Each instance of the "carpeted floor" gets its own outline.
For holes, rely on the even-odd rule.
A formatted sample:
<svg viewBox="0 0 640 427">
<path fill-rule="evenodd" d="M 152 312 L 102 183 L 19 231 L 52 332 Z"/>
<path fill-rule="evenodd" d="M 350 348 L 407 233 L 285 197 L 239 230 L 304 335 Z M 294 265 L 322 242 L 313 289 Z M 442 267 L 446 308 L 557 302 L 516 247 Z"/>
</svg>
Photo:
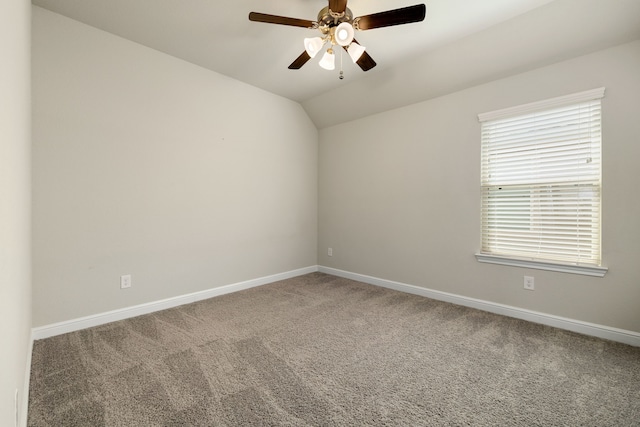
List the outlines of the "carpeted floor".
<svg viewBox="0 0 640 427">
<path fill-rule="evenodd" d="M 28 425 L 33 426 L 481 426 L 640 426 L 640 349 L 319 273 L 315 273 L 151 314 L 34 342 Z"/>
</svg>

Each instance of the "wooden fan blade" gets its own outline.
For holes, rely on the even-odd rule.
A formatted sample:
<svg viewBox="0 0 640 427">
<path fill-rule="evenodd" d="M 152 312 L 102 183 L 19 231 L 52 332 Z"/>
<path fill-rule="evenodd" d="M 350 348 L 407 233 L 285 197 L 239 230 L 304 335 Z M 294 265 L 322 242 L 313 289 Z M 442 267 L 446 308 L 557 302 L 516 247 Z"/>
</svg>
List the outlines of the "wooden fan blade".
<svg viewBox="0 0 640 427">
<path fill-rule="evenodd" d="M 311 59 L 305 49 L 299 57 L 290 64 L 288 68 L 291 69 L 300 69 L 305 63 Z"/>
<path fill-rule="evenodd" d="M 366 30 L 384 27 L 424 21 L 426 14 L 426 6 L 423 4 L 403 8 L 391 10 L 363 16 L 356 19 L 358 30 Z"/>
<path fill-rule="evenodd" d="M 308 20 L 299 19 L 279 16 L 255 12 L 250 12 L 249 17 L 249 21 L 268 23 L 283 25 L 300 27 L 307 28 L 313 28 L 315 22 Z"/>
<path fill-rule="evenodd" d="M 356 63 L 359 65 L 362 70 L 366 72 L 367 71 L 375 67 L 377 64 L 366 51 L 361 55 L 361 56 Z"/>
<path fill-rule="evenodd" d="M 360 66 L 361 69 L 366 72 L 367 71 L 375 67 L 377 64 L 365 50 L 356 63 L 356 64 Z M 348 52 L 348 46 L 343 46 L 344 50 Z M 354 43 L 359 44 L 355 39 L 351 42 Z"/>
<path fill-rule="evenodd" d="M 341 13 L 345 11 L 346 9 L 347 4 L 347 0 L 329 0 L 329 9 L 333 12 L 337 13 Z"/>
</svg>

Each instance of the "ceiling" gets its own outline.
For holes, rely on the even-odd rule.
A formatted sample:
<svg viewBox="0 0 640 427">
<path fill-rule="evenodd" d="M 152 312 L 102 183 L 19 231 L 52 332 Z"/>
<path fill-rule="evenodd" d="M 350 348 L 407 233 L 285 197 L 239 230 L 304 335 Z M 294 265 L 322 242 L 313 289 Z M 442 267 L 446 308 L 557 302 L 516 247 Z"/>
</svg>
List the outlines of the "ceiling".
<svg viewBox="0 0 640 427">
<path fill-rule="evenodd" d="M 222 3 L 216 0 L 33 0 L 33 4 L 176 57 L 301 103 L 315 124 L 320 128 L 411 103 L 511 74 L 640 38 L 640 0 L 423 0 L 427 7 L 427 16 L 424 22 L 357 32 L 356 38 L 379 65 L 365 73 L 344 54 L 344 80 L 338 80 L 339 71 L 325 71 L 318 66 L 319 55 L 299 70 L 288 70 L 288 66 L 303 50 L 303 38 L 319 35 L 317 30 L 248 21 L 249 12 L 254 11 L 315 21 L 319 10 L 327 5 L 327 0 L 283 0 L 268 2 L 257 0 L 235 0 Z M 420 0 L 348 0 L 348 8 L 357 16 L 418 4 Z M 327 103 L 339 97 L 344 100 L 339 106 L 327 109 Z"/>
</svg>

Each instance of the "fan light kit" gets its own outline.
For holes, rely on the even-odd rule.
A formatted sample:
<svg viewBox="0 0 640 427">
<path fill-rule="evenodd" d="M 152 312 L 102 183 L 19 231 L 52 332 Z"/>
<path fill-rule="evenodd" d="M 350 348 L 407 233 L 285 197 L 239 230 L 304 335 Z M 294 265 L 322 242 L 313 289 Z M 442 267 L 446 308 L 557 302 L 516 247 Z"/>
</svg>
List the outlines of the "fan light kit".
<svg viewBox="0 0 640 427">
<path fill-rule="evenodd" d="M 322 35 L 304 39 L 304 51 L 294 62 L 289 65 L 289 69 L 300 69 L 306 62 L 315 57 L 324 49 L 325 45 L 330 44 L 319 62 L 320 67 L 329 70 L 335 70 L 335 59 L 334 46 L 344 49 L 352 60 L 364 71 L 368 71 L 378 64 L 365 52 L 366 48 L 358 43 L 354 36 L 356 30 L 365 30 L 424 21 L 426 14 L 426 6 L 421 4 L 358 17 L 354 18 L 351 10 L 347 8 L 347 0 L 329 0 L 328 6 L 320 10 L 317 17 L 317 21 L 313 21 L 252 12 L 248 15 L 250 21 L 300 27 L 311 29 L 318 29 Z M 342 70 L 339 79 L 343 78 Z"/>
</svg>

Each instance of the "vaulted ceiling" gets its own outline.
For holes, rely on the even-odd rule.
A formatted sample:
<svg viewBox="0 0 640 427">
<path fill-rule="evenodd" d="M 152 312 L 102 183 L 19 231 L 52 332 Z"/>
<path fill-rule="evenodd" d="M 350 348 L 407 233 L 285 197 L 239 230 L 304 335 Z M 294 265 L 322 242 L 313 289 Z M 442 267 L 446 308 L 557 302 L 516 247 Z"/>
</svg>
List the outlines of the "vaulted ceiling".
<svg viewBox="0 0 640 427">
<path fill-rule="evenodd" d="M 335 72 L 323 70 L 318 65 L 319 55 L 299 70 L 288 70 L 288 66 L 304 49 L 302 39 L 320 34 L 316 30 L 248 21 L 249 12 L 254 11 L 315 21 L 319 10 L 328 5 L 326 0 L 283 0 L 268 2 L 256 0 L 237 0 L 225 2 L 212 0 L 33 0 L 33 4 L 176 57 L 301 103 L 315 124 L 320 128 L 438 96 L 456 90 L 640 38 L 640 0 L 424 0 L 428 14 L 423 22 L 357 32 L 355 36 L 379 65 L 366 73 L 343 54 L 344 81 L 339 79 L 339 55 Z M 357 16 L 418 4 L 420 0 L 348 0 L 348 8 Z"/>
</svg>

